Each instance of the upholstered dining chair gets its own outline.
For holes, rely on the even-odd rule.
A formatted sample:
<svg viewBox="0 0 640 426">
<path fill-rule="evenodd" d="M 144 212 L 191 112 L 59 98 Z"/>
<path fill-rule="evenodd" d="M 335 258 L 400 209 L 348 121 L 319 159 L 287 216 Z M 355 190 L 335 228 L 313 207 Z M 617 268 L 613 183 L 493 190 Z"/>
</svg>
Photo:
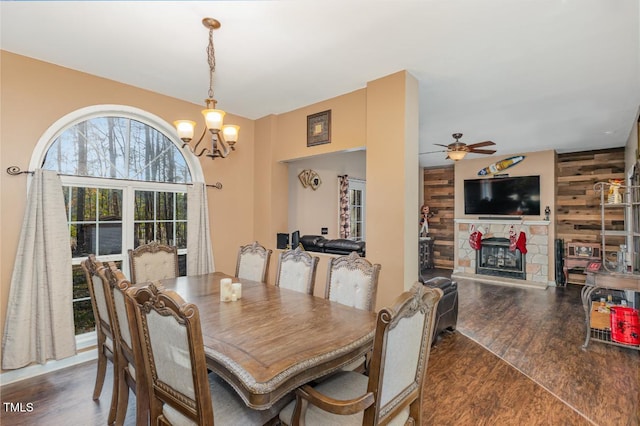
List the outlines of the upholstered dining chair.
<svg viewBox="0 0 640 426">
<path fill-rule="evenodd" d="M 347 255 L 330 259 L 328 264 L 327 281 L 325 289 L 325 298 L 349 306 L 364 310 L 374 311 L 375 305 L 379 274 L 381 268 L 381 264 L 373 264 L 365 258 L 361 257 L 355 251 Z M 368 353 L 360 359 L 353 362 L 343 368 L 347 370 L 366 371 Z"/>
<path fill-rule="evenodd" d="M 113 307 L 112 313 L 114 334 L 117 344 L 117 356 L 114 365 L 114 374 L 118 374 L 118 392 L 115 425 L 123 425 L 126 417 L 129 397 L 129 390 L 133 391 L 136 396 L 136 425 L 144 425 L 148 424 L 149 406 L 147 390 L 145 383 L 143 363 L 139 338 L 133 338 L 132 328 L 136 328 L 135 319 L 135 311 L 127 309 L 126 292 L 132 285 L 114 262 L 108 262 L 108 266 L 98 271 L 98 275 L 107 283 Z"/>
<path fill-rule="evenodd" d="M 280 414 L 280 420 L 288 425 L 304 424 L 309 425 L 387 425 L 422 424 L 423 383 L 429 357 L 435 314 L 438 302 L 443 292 L 436 288 L 428 288 L 418 283 L 400 296 L 391 308 L 384 308 L 378 312 L 373 348 L 373 355 L 368 377 L 360 373 L 349 371 L 341 371 L 321 382 L 315 387 L 304 385 L 296 391 L 296 400 L 285 407 Z"/>
<path fill-rule="evenodd" d="M 177 247 L 173 246 L 164 245 L 154 241 L 147 244 L 141 245 L 134 249 L 128 251 L 131 271 L 131 280 L 134 284 L 169 278 L 174 278 L 179 275 Z"/>
<path fill-rule="evenodd" d="M 317 266 L 319 258 L 311 255 L 299 246 L 294 249 L 280 252 L 275 285 L 280 287 L 298 291 L 313 295 Z"/>
<path fill-rule="evenodd" d="M 102 262 L 98 261 L 93 254 L 90 254 L 87 259 L 81 262 L 81 266 L 85 273 L 90 295 L 95 321 L 95 325 L 97 340 L 97 353 L 98 351 L 96 382 L 94 386 L 93 400 L 99 399 L 104 383 L 106 374 L 107 362 L 111 361 L 115 366 L 117 354 L 116 347 L 116 341 L 112 318 L 111 301 L 109 297 L 109 291 L 103 280 L 98 273 L 104 269 Z M 108 423 L 112 424 L 115 419 L 117 406 L 118 376 L 114 367 L 114 376 L 111 403 L 108 419 Z"/>
<path fill-rule="evenodd" d="M 216 375 L 207 373 L 199 311 L 197 306 L 185 302 L 177 293 L 163 289 L 159 283 L 153 282 L 140 286 L 133 287 L 127 292 L 129 305 L 134 308 L 136 316 L 137 333 L 140 338 L 150 402 L 150 424 L 193 425 L 227 425 L 262 425 L 277 417 L 281 404 L 262 411 L 250 409 L 232 388 Z"/>
<path fill-rule="evenodd" d="M 247 245 L 241 246 L 238 253 L 235 276 L 239 278 L 244 279 L 262 282 L 266 282 L 268 272 L 270 257 L 272 253 L 272 249 L 267 249 L 255 241 L 254 243 Z"/>
<path fill-rule="evenodd" d="M 327 278 L 327 284 L 325 288 L 325 298 L 349 306 L 364 310 L 373 311 L 375 304 L 378 282 L 379 273 L 381 268 L 381 264 L 373 264 L 366 259 L 359 256 L 356 252 L 346 255 L 329 259 Z"/>
</svg>

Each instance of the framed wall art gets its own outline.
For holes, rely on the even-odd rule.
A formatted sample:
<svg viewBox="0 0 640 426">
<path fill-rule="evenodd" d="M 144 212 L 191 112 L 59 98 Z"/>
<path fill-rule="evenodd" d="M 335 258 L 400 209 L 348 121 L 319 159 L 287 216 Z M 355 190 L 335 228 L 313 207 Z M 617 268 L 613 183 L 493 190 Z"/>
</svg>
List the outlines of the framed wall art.
<svg viewBox="0 0 640 426">
<path fill-rule="evenodd" d="M 310 115 L 307 116 L 307 145 L 308 147 L 317 145 L 326 144 L 331 142 L 331 110 L 325 111 Z"/>
</svg>

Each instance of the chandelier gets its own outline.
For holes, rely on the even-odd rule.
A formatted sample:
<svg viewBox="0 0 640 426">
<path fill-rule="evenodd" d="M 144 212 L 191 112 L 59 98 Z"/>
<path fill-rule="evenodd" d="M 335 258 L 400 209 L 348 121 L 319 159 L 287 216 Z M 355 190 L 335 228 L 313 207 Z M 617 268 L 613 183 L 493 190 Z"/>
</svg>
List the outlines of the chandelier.
<svg viewBox="0 0 640 426">
<path fill-rule="evenodd" d="M 215 51 L 213 41 L 213 31 L 221 26 L 220 22 L 212 18 L 204 18 L 202 21 L 203 25 L 209 30 L 209 41 L 207 49 L 207 55 L 209 67 L 209 84 L 208 97 L 205 101 L 206 107 L 202 112 L 205 120 L 206 126 L 199 140 L 192 146 L 190 143 L 193 138 L 196 122 L 188 120 L 178 120 L 174 122 L 178 135 L 183 142 L 182 148 L 188 147 L 198 158 L 204 154 L 213 159 L 217 157 L 226 158 L 231 151 L 235 150 L 235 144 L 238 139 L 239 126 L 233 125 L 223 125 L 225 112 L 216 108 L 217 101 L 214 99 L 213 84 L 216 63 L 215 58 Z M 211 135 L 211 147 L 204 146 L 200 149 L 200 144 L 204 141 L 207 134 L 207 129 Z"/>
</svg>

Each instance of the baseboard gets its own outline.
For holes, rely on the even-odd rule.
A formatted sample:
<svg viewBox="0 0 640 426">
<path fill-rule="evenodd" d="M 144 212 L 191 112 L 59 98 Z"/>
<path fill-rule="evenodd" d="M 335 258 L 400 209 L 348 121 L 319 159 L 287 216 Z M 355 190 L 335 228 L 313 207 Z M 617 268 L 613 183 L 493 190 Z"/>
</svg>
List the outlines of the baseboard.
<svg viewBox="0 0 640 426">
<path fill-rule="evenodd" d="M 543 283 L 525 280 L 520 280 L 501 277 L 485 275 L 454 272 L 451 276 L 452 279 L 468 279 L 484 283 L 517 287 L 537 289 L 545 290 L 548 286 L 548 282 Z"/>
<path fill-rule="evenodd" d="M 87 351 L 81 352 L 74 356 L 59 360 L 52 360 L 43 365 L 37 364 L 13 370 L 9 370 L 1 374 L 0 375 L 0 386 L 6 385 L 48 373 L 58 370 L 76 365 L 93 360 L 97 359 L 97 349 L 93 349 Z"/>
</svg>

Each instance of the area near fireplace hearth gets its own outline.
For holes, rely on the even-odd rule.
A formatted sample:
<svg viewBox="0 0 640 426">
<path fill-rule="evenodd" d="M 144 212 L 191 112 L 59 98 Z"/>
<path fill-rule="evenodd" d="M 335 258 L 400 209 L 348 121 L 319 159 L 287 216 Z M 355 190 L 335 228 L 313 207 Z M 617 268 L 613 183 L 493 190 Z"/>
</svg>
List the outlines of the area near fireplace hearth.
<svg viewBox="0 0 640 426">
<path fill-rule="evenodd" d="M 456 219 L 456 250 L 457 254 L 452 277 L 461 278 L 472 278 L 479 281 L 526 287 L 546 288 L 549 284 L 549 257 L 550 253 L 549 232 L 550 221 L 506 220 L 482 219 Z M 509 250 L 510 234 L 515 232 L 517 238 L 521 231 L 526 237 L 526 253 L 519 249 Z M 469 243 L 469 236 L 472 231 L 472 226 L 482 233 L 482 243 L 479 250 L 473 249 Z"/>
</svg>

